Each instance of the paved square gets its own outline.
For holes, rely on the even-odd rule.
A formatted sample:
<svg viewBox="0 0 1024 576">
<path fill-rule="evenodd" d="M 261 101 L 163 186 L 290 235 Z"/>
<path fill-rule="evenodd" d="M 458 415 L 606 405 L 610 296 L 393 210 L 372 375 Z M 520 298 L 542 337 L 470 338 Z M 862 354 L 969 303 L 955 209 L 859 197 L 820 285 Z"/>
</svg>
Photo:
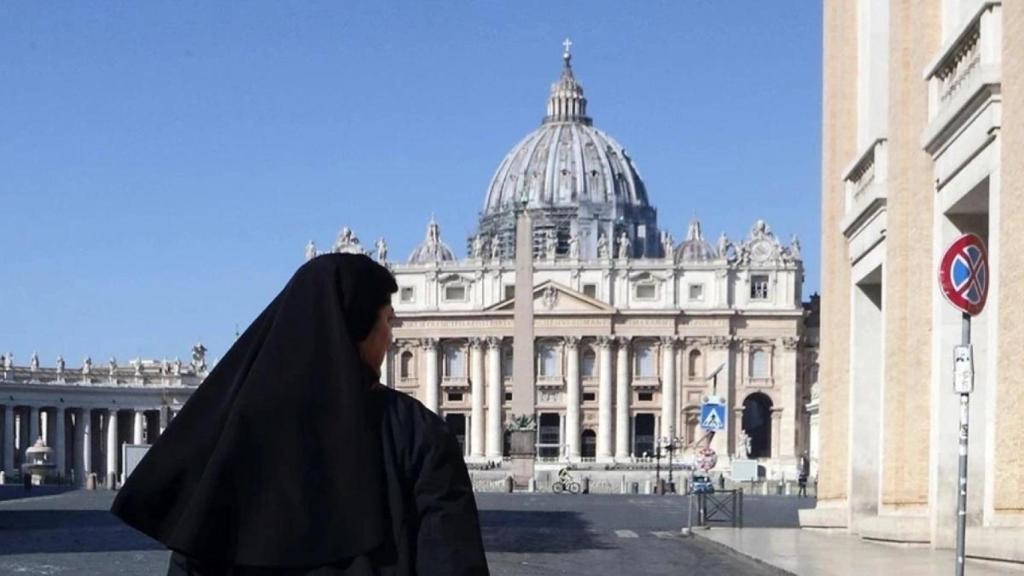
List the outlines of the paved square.
<svg viewBox="0 0 1024 576">
<path fill-rule="evenodd" d="M 559 496 L 547 494 L 478 494 L 484 538 L 493 575 L 524 575 L 585 574 L 592 576 L 637 574 L 676 575 L 694 570 L 711 574 L 779 574 L 776 570 L 734 554 L 706 540 L 681 538 L 678 531 L 686 522 L 684 498 L 676 496 Z M 0 502 L 0 574 L 26 574 L 151 575 L 165 572 L 168 553 L 162 546 L 121 523 L 107 511 L 114 495 L 107 491 L 76 491 Z M 776 526 L 796 523 L 797 498 L 750 498 L 746 506 L 748 525 Z M 804 500 L 802 506 L 813 506 L 813 500 Z"/>
</svg>

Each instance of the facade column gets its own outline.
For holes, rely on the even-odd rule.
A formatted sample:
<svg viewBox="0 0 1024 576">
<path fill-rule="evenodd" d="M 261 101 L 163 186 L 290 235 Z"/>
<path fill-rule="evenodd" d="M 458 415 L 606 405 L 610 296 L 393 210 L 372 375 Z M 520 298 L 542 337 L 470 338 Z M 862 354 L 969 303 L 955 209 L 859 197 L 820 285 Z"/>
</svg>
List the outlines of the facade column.
<svg viewBox="0 0 1024 576">
<path fill-rule="evenodd" d="M 108 409 L 106 428 L 107 428 L 106 447 L 106 471 L 108 480 L 113 473 L 115 480 L 119 476 L 117 453 L 119 448 L 118 443 L 118 418 L 116 409 Z"/>
<path fill-rule="evenodd" d="M 421 340 L 421 346 L 426 357 L 426 377 L 423 384 L 426 388 L 424 392 L 424 403 L 427 408 L 436 413 L 439 413 L 439 400 L 440 388 L 438 366 L 438 347 L 439 341 L 435 338 L 425 338 Z"/>
<path fill-rule="evenodd" d="M 718 374 L 716 380 L 716 386 L 713 392 L 725 402 L 727 415 L 730 409 L 738 410 L 740 415 L 733 426 L 727 422 L 727 427 L 724 433 L 717 433 L 710 446 L 719 454 L 720 460 L 726 456 L 734 456 L 741 459 L 745 458 L 744 446 L 741 445 L 742 427 L 741 428 L 742 405 L 735 396 L 732 383 L 734 379 L 734 365 L 732 351 L 733 338 L 729 336 L 716 336 L 711 338 L 710 345 L 711 350 L 709 362 L 705 364 L 705 370 L 709 373 L 721 366 L 725 366 Z M 711 381 L 707 389 L 711 391 Z"/>
<path fill-rule="evenodd" d="M 782 435 L 781 427 L 784 410 L 781 408 L 771 408 L 771 458 L 778 459 L 782 453 L 781 441 Z"/>
<path fill-rule="evenodd" d="M 133 437 L 132 444 L 139 445 L 144 443 L 143 433 L 145 416 L 142 410 L 138 409 L 134 410 L 133 429 Z"/>
<path fill-rule="evenodd" d="M 8 474 L 14 474 L 14 461 L 15 441 L 14 437 L 15 411 L 13 405 L 6 405 L 4 417 L 3 448 L 3 470 Z"/>
<path fill-rule="evenodd" d="M 733 425 L 732 425 L 735 444 L 734 454 L 737 459 L 747 459 L 748 457 L 746 450 L 745 434 L 742 427 L 743 414 L 744 410 L 742 405 L 733 408 Z"/>
<path fill-rule="evenodd" d="M 630 359 L 629 355 L 631 338 L 627 337 L 619 337 L 616 341 L 618 345 L 616 363 L 616 424 L 615 447 L 615 459 L 622 461 L 628 461 L 630 456 L 630 429 L 630 401 L 632 392 Z"/>
<path fill-rule="evenodd" d="M 51 422 L 49 409 L 40 408 L 39 413 L 40 431 L 40 435 L 42 438 L 45 445 L 52 448 L 51 435 L 52 424 Z"/>
<path fill-rule="evenodd" d="M 65 418 L 66 414 L 64 406 L 56 406 L 53 412 L 53 431 L 52 444 L 55 456 L 56 472 L 62 477 L 67 476 L 66 455 L 66 435 Z"/>
<path fill-rule="evenodd" d="M 573 336 L 569 336 L 564 339 L 566 351 L 566 385 L 567 389 L 566 416 L 562 423 L 564 427 L 563 441 L 564 441 L 567 455 L 570 461 L 578 461 L 581 455 L 580 438 L 581 431 L 580 422 L 580 382 L 579 359 L 579 348 L 580 338 Z"/>
<path fill-rule="evenodd" d="M 471 382 L 471 398 L 472 404 L 471 415 L 470 456 L 475 457 L 484 457 L 485 424 L 484 413 L 484 398 L 485 394 L 484 377 L 484 344 L 481 338 L 472 338 L 470 342 L 471 368 L 470 374 Z"/>
<path fill-rule="evenodd" d="M 676 402 L 676 391 L 677 387 L 676 376 L 676 349 L 677 337 L 673 336 L 661 337 L 662 378 L 661 387 L 662 404 L 661 415 L 661 436 L 670 440 L 676 436 L 677 427 Z"/>
<path fill-rule="evenodd" d="M 487 344 L 488 382 L 486 452 L 487 458 L 500 460 L 503 452 L 502 412 L 503 398 L 503 381 L 501 367 L 501 355 L 502 339 L 498 337 L 488 337 Z"/>
<path fill-rule="evenodd" d="M 40 411 L 38 407 L 34 406 L 29 406 L 29 437 L 23 448 L 31 447 L 40 436 Z"/>
<path fill-rule="evenodd" d="M 599 399 L 598 432 L 596 455 L 598 461 L 608 461 L 612 459 L 613 395 L 613 382 L 611 349 L 612 339 L 607 336 L 600 336 L 597 340 L 599 351 L 599 362 L 600 366 L 599 381 Z"/>
<path fill-rule="evenodd" d="M 787 417 L 781 420 L 780 445 L 779 455 L 784 458 L 794 458 L 798 455 L 797 448 L 797 432 L 799 421 L 796 416 L 799 412 L 798 407 L 801 400 L 801 389 L 799 377 L 797 373 L 797 362 L 799 339 L 795 337 L 789 337 L 781 339 L 781 345 L 774 348 L 779 357 L 779 363 L 773 362 L 773 375 L 775 386 L 782 391 L 782 408 Z"/>
<path fill-rule="evenodd" d="M 73 468 L 75 475 L 76 482 L 83 485 L 88 475 L 92 470 L 91 463 L 90 429 L 91 425 L 91 411 L 86 408 L 80 408 L 75 415 L 73 458 Z"/>
</svg>

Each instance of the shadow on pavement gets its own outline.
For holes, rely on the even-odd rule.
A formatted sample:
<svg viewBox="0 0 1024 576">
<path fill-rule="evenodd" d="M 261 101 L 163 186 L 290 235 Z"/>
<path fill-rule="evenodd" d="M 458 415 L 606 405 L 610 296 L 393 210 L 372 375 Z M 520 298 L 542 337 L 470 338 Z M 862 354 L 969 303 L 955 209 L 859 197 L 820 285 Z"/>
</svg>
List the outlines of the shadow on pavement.
<svg viewBox="0 0 1024 576">
<path fill-rule="evenodd" d="M 21 485 L 0 485 L 0 501 L 4 501 L 60 494 L 76 490 L 76 486 L 55 486 L 51 485 L 35 486 L 30 490 L 25 490 Z"/>
<path fill-rule="evenodd" d="M 109 512 L 98 510 L 12 510 L 0 509 L 0 555 L 26 554 L 164 550 L 164 546 L 127 526 Z"/>
<path fill-rule="evenodd" d="M 614 548 L 599 541 L 594 533 L 589 531 L 590 523 L 586 521 L 580 513 L 568 511 L 481 510 L 480 515 L 485 549 L 490 553 L 508 552 L 519 553 L 572 553 L 584 550 L 601 550 Z"/>
<path fill-rule="evenodd" d="M 799 509 L 815 508 L 816 498 L 801 498 L 789 496 L 774 496 L 744 495 L 744 518 L 743 527 L 748 528 L 799 528 Z"/>
</svg>

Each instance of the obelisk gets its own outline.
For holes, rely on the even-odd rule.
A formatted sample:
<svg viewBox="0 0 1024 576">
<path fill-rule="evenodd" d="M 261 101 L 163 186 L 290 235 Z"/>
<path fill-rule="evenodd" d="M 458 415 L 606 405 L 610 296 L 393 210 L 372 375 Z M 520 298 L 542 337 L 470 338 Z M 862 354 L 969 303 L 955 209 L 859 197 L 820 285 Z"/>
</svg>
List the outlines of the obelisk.
<svg viewBox="0 0 1024 576">
<path fill-rule="evenodd" d="M 536 454 L 537 425 L 535 410 L 534 359 L 533 244 L 532 220 L 527 210 L 527 198 L 524 194 L 517 206 L 515 267 L 516 273 L 514 304 L 513 361 L 512 398 L 511 404 L 512 418 L 511 456 L 513 480 L 518 487 L 526 486 L 533 477 Z"/>
</svg>

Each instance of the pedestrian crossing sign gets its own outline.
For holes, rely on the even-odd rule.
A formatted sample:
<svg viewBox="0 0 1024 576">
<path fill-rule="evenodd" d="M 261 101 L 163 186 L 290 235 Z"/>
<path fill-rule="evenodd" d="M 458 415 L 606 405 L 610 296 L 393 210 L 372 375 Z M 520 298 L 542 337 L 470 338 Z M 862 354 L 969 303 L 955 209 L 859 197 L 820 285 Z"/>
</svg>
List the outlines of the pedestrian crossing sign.
<svg viewBox="0 0 1024 576">
<path fill-rule="evenodd" d="M 725 403 L 715 403 L 707 402 L 701 405 L 700 422 L 701 428 L 707 431 L 720 431 L 726 429 L 725 407 Z"/>
</svg>

